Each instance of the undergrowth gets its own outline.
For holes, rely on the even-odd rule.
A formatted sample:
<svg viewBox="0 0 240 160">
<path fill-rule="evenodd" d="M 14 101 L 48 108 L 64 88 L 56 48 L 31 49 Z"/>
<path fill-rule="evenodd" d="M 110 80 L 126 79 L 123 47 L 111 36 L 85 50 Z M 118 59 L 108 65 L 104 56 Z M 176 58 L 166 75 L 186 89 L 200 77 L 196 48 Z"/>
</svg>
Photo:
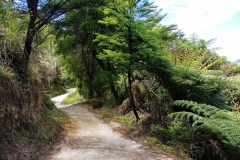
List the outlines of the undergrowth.
<svg viewBox="0 0 240 160">
<path fill-rule="evenodd" d="M 192 129 L 187 128 L 183 122 L 182 121 L 178 121 L 171 126 L 165 127 L 159 124 L 151 124 L 149 132 L 147 133 L 148 135 L 147 141 L 150 146 L 155 146 L 159 148 L 160 148 L 166 152 L 176 155 L 184 159 L 191 159 L 188 153 L 187 148 L 187 143 L 189 143 L 194 139 L 193 134 L 194 130 Z"/>
<path fill-rule="evenodd" d="M 1 125 L 0 128 L 0 159 L 20 159 L 26 154 L 31 156 L 25 159 L 38 159 L 40 155 L 44 154 L 44 147 L 49 145 L 53 143 L 54 141 L 58 139 L 64 129 L 65 124 L 69 123 L 70 121 L 68 116 L 56 107 L 52 106 L 53 104 L 48 96 L 45 95 L 43 99 L 42 105 L 43 107 L 40 114 L 39 113 L 38 118 L 31 123 L 18 129 L 13 132 L 5 129 Z"/>
<path fill-rule="evenodd" d="M 132 125 L 133 121 L 132 119 L 123 115 L 119 115 L 115 117 L 117 121 L 118 121 L 129 127 Z"/>
<path fill-rule="evenodd" d="M 192 157 L 191 159 L 188 155 L 187 156 L 185 152 L 180 150 L 180 147 L 183 151 L 184 150 L 184 146 L 179 147 L 181 146 L 179 145 L 174 147 L 172 146 L 167 145 L 161 142 L 158 138 L 154 137 L 148 137 L 147 139 L 147 143 L 148 145 L 157 147 L 166 152 L 171 154 L 178 155 L 176 156 L 180 157 L 185 160 L 192 160 Z"/>
<path fill-rule="evenodd" d="M 116 112 L 116 108 L 103 106 L 101 109 L 101 117 L 103 120 L 107 120 L 113 118 Z"/>
<path fill-rule="evenodd" d="M 81 97 L 77 91 L 75 92 L 74 92 L 68 95 L 61 103 L 65 105 L 71 104 L 77 101 L 82 99 L 82 95 Z"/>
</svg>

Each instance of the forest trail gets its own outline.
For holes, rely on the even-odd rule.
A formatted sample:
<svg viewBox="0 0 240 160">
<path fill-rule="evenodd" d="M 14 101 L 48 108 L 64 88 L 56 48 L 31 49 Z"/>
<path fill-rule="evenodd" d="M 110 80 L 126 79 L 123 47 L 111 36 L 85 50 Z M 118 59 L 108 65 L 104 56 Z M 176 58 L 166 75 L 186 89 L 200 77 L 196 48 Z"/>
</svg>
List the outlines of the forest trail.
<svg viewBox="0 0 240 160">
<path fill-rule="evenodd" d="M 61 105 L 61 101 L 70 93 L 74 91 L 74 89 L 70 89 L 66 94 L 56 97 L 52 98 L 58 108 L 59 108 L 69 115 L 72 122 L 70 129 L 66 134 L 64 139 L 60 143 L 55 145 L 52 151 L 42 158 L 40 159 L 49 160 L 173 160 L 169 154 L 160 154 L 154 150 L 147 146 L 123 137 L 119 132 L 113 131 L 112 127 L 118 125 L 117 123 L 110 125 L 105 123 L 101 120 L 93 113 L 87 109 L 77 104 L 70 105 L 66 106 Z"/>
</svg>

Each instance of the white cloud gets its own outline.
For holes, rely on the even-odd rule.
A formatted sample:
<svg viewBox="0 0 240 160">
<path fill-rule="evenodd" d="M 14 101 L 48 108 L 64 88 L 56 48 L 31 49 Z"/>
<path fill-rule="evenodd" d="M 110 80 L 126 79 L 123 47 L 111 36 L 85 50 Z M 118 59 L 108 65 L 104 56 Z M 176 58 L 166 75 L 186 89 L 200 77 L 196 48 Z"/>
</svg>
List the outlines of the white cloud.
<svg viewBox="0 0 240 160">
<path fill-rule="evenodd" d="M 237 34 L 236 31 L 227 30 L 227 28 L 221 28 L 221 24 L 228 23 L 228 20 L 232 18 L 236 13 L 240 11 L 240 0 L 155 0 L 156 5 L 163 9 L 163 13 L 167 13 L 169 18 L 162 23 L 167 24 L 173 24 L 173 23 L 177 24 L 182 31 L 188 35 L 195 32 L 201 37 L 206 40 L 217 37 L 219 37 L 215 45 L 224 48 L 218 54 L 227 56 L 229 60 L 239 59 L 240 58 L 237 54 L 237 52 L 240 56 L 240 48 L 237 43 L 240 43 L 240 37 L 239 39 L 240 31 Z M 217 28 L 220 32 L 211 33 L 207 30 L 210 28 Z"/>
<path fill-rule="evenodd" d="M 187 23 L 194 27 L 202 28 L 217 24 L 232 17 L 236 12 L 240 10 L 240 1 L 238 0 L 227 0 L 229 1 L 223 0 L 166 0 L 168 1 L 162 0 L 155 0 L 155 4 L 163 8 L 163 11 L 175 15 L 175 21 L 178 25 Z"/>
<path fill-rule="evenodd" d="M 216 44 L 213 45 L 213 47 L 221 46 L 222 48 L 222 50 L 219 50 L 217 53 L 222 56 L 226 56 L 230 61 L 237 61 L 235 60 L 240 59 L 240 46 L 239 48 L 240 42 L 240 32 L 238 33 L 232 33 L 220 35 L 216 43 Z"/>
</svg>

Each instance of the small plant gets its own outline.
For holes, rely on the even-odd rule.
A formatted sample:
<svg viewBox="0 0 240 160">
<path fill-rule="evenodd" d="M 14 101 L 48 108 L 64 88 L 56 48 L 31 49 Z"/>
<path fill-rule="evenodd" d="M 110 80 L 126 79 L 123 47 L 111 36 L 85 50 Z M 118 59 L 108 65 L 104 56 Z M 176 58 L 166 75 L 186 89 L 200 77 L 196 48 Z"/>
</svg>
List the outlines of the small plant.
<svg viewBox="0 0 240 160">
<path fill-rule="evenodd" d="M 162 149 L 164 151 L 168 153 L 174 154 L 182 158 L 183 159 L 189 160 L 192 158 L 188 157 L 188 155 L 184 153 L 185 152 L 179 149 L 180 147 L 180 145 L 176 146 L 173 147 L 162 143 L 160 140 L 155 137 L 148 137 L 147 140 L 147 144 L 151 146 L 155 146 Z"/>
<path fill-rule="evenodd" d="M 162 125 L 158 124 L 151 124 L 151 130 L 150 135 L 156 137 L 160 140 L 164 142 L 166 141 L 171 140 L 170 134 L 168 129 L 164 128 Z"/>
<path fill-rule="evenodd" d="M 113 116 L 114 109 L 113 108 L 109 108 L 104 106 L 104 107 L 101 108 L 101 118 L 104 119 L 112 118 Z"/>
<path fill-rule="evenodd" d="M 44 112 L 43 110 L 45 116 L 48 117 L 50 117 L 58 123 L 62 124 L 70 122 L 69 117 L 63 112 L 57 108 L 55 108 L 51 110 L 47 108 L 44 108 Z"/>
<path fill-rule="evenodd" d="M 82 99 L 82 98 L 77 91 L 75 92 L 74 92 L 68 95 L 61 103 L 65 105 L 71 104 L 77 101 Z"/>
<path fill-rule="evenodd" d="M 168 130 L 170 134 L 171 139 L 178 142 L 180 141 L 183 142 L 187 142 L 189 140 L 193 139 L 194 132 L 194 128 L 187 128 L 187 127 L 182 121 L 178 121 L 173 124 L 175 125 L 169 126 L 169 130 Z"/>
<path fill-rule="evenodd" d="M 130 127 L 132 124 L 132 120 L 129 118 L 123 115 L 118 115 L 117 117 L 116 115 L 116 120 L 124 124 L 125 124 L 125 125 Z"/>
<path fill-rule="evenodd" d="M 147 144 L 151 146 L 153 146 L 160 147 L 161 145 L 161 141 L 154 137 L 148 137 L 147 140 Z"/>
</svg>

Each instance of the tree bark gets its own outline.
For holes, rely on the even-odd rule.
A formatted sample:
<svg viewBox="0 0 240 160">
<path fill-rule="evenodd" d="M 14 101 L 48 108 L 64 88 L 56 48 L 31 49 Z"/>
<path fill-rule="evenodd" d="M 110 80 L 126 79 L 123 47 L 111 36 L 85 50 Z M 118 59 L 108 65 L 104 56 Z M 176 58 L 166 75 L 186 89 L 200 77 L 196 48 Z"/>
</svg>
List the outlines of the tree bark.
<svg viewBox="0 0 240 160">
<path fill-rule="evenodd" d="M 119 99 L 119 96 L 117 91 L 116 90 L 115 85 L 114 87 L 114 83 L 111 77 L 111 75 L 108 77 L 110 81 L 110 85 L 109 83 L 111 91 L 116 101 L 120 100 Z M 97 61 L 103 70 L 107 71 L 112 72 L 111 66 L 109 62 L 107 62 L 107 68 L 102 61 L 95 56 Z"/>
<path fill-rule="evenodd" d="M 113 95 L 116 101 L 118 101 L 119 97 L 114 85 L 111 74 L 109 77 L 110 81 L 110 88 Z M 109 71 L 112 71 L 111 66 L 109 62 L 107 62 L 107 67 Z"/>
<path fill-rule="evenodd" d="M 32 47 L 33 41 L 37 31 L 36 30 L 35 22 L 37 18 L 37 13 L 38 13 L 37 9 L 38 5 L 38 0 L 29 0 L 27 1 L 30 14 L 30 20 L 28 26 L 24 48 L 23 55 L 21 61 L 20 67 L 18 70 L 18 72 L 19 76 L 23 83 L 27 83 L 26 80 L 26 79 L 28 76 L 28 67 L 30 56 L 32 49 Z"/>
<path fill-rule="evenodd" d="M 90 82 L 89 87 L 89 92 L 88 99 L 92 99 L 93 97 L 93 91 L 92 82 Z"/>
<path fill-rule="evenodd" d="M 138 122 L 139 118 L 139 116 L 137 112 L 135 103 L 134 102 L 132 90 L 131 78 L 132 76 L 131 77 L 131 72 L 132 71 L 128 70 L 128 78 L 129 88 L 128 92 L 130 100 L 130 103 L 133 111 L 136 118 L 136 122 Z"/>
</svg>

